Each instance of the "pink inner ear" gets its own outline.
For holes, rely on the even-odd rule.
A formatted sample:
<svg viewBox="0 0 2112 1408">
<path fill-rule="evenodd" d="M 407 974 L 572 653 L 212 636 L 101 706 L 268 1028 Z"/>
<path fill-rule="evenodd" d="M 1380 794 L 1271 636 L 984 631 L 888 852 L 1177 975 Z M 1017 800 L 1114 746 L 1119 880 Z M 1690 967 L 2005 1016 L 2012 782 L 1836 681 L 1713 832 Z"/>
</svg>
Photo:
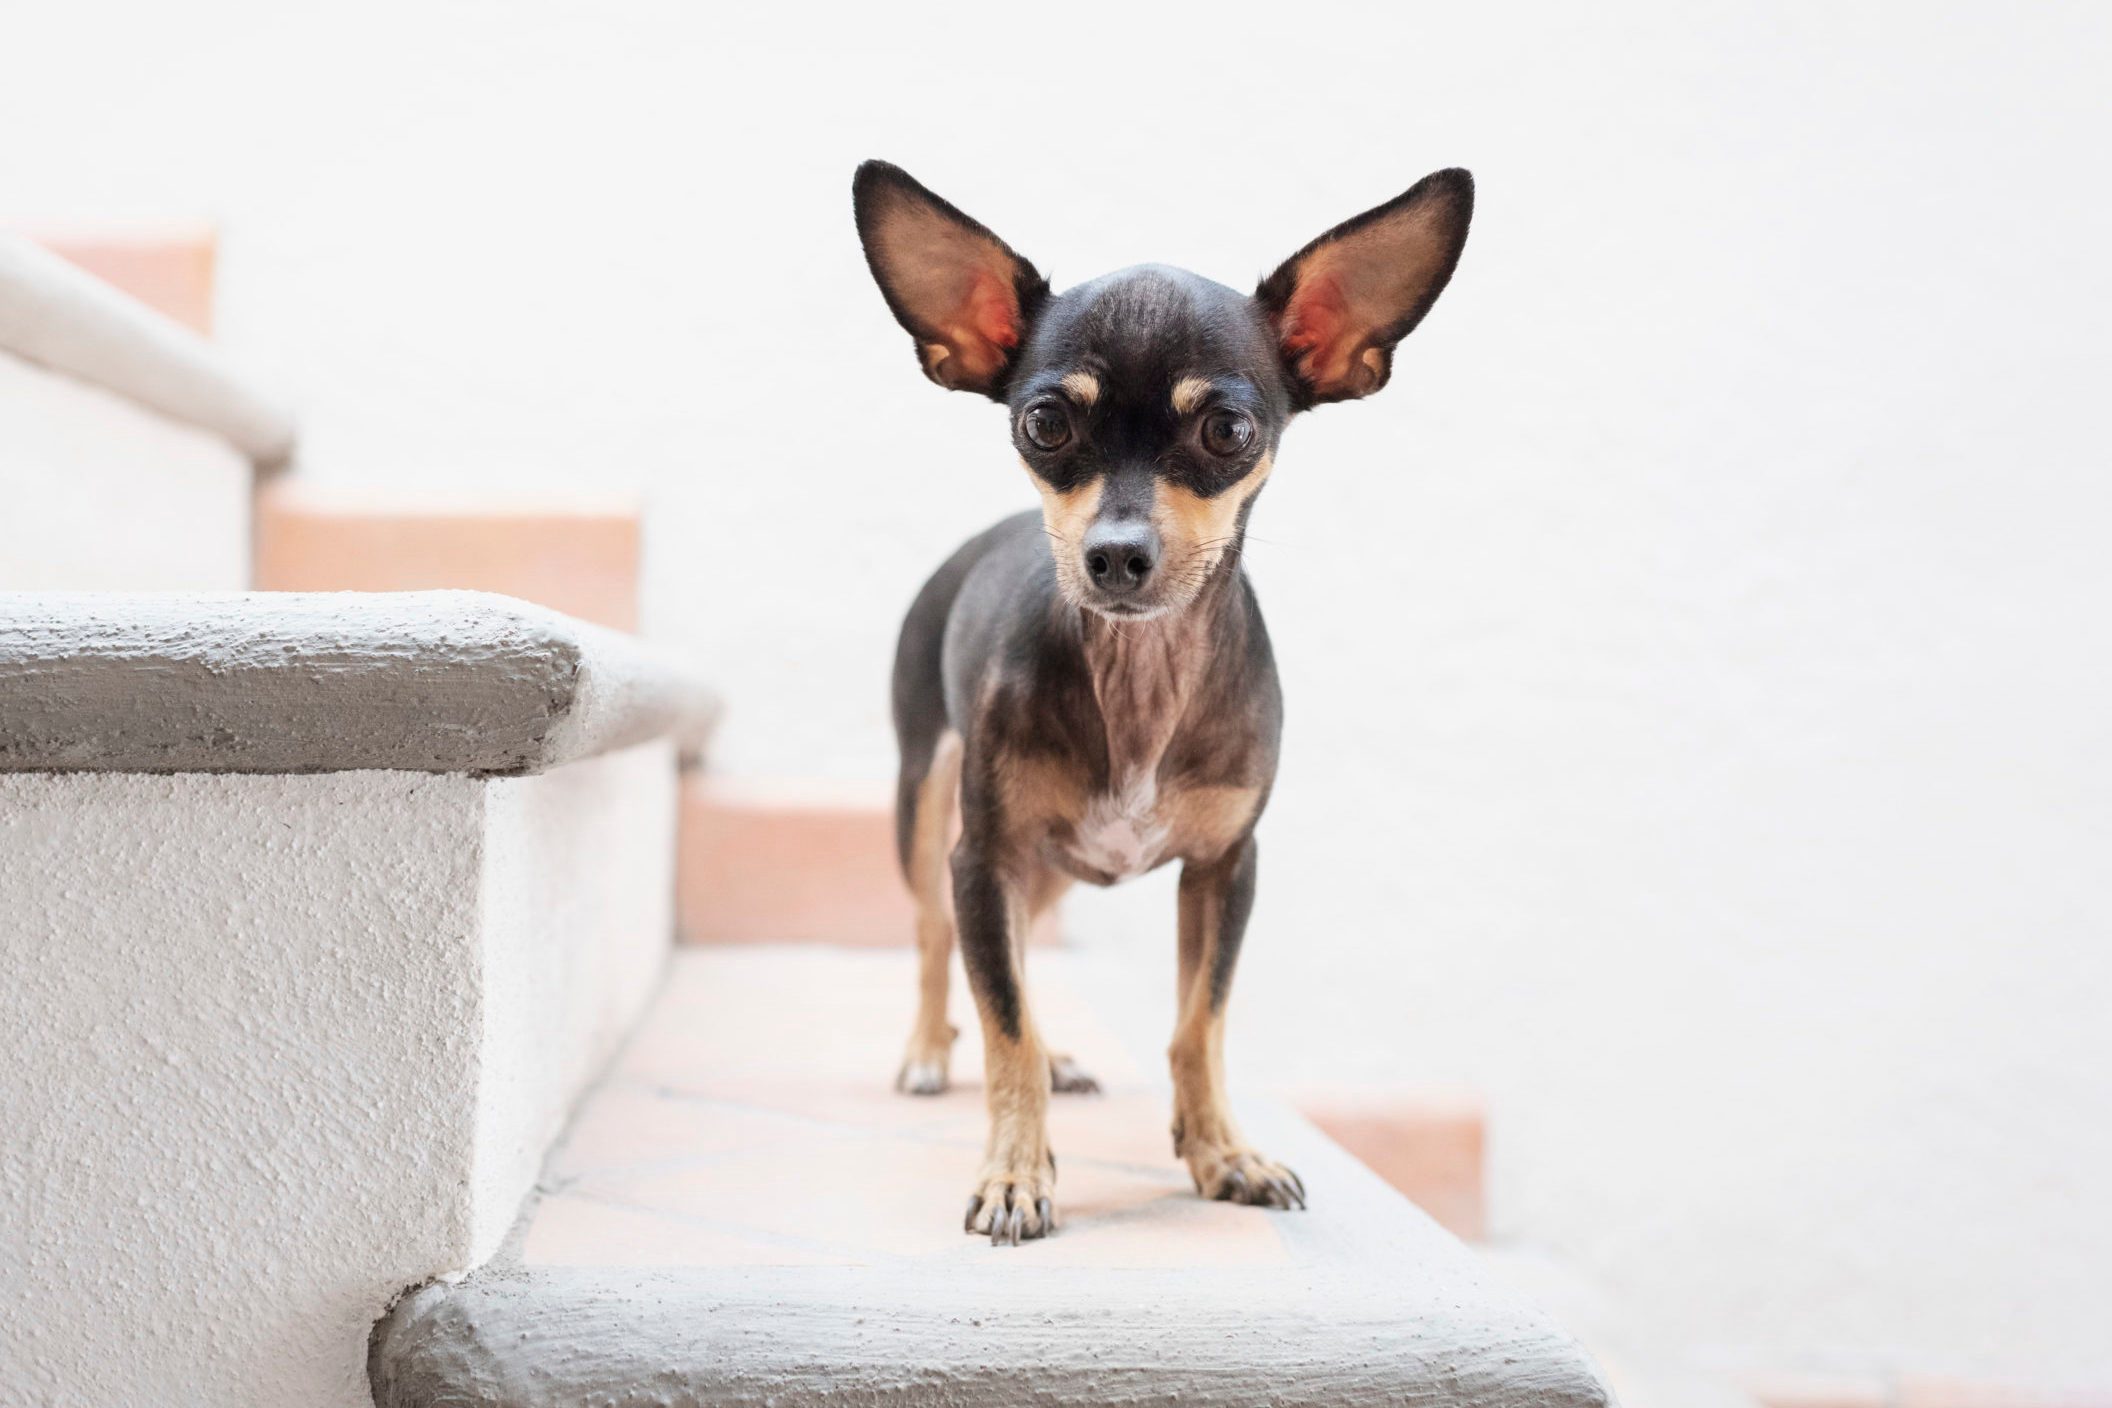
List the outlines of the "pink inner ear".
<svg viewBox="0 0 2112 1408">
<path fill-rule="evenodd" d="M 963 321 L 968 328 L 994 347 L 1010 350 L 1019 342 L 1019 315 L 1015 292 L 1009 283 L 986 271 L 979 271 L 974 276 L 963 309 Z"/>
<path fill-rule="evenodd" d="M 965 295 L 961 298 L 952 323 L 943 331 L 950 350 L 940 354 L 939 361 L 927 364 L 927 372 L 946 385 L 958 387 L 986 382 L 1002 370 L 1009 351 L 1020 341 L 1021 323 L 1016 293 L 1009 282 L 986 270 L 973 273 Z"/>
<path fill-rule="evenodd" d="M 1285 306 L 1281 334 L 1282 346 L 1310 379 L 1321 380 L 1348 351 L 1339 345 L 1350 332 L 1350 310 L 1339 281 L 1331 275 L 1317 274 L 1300 282 Z"/>
</svg>

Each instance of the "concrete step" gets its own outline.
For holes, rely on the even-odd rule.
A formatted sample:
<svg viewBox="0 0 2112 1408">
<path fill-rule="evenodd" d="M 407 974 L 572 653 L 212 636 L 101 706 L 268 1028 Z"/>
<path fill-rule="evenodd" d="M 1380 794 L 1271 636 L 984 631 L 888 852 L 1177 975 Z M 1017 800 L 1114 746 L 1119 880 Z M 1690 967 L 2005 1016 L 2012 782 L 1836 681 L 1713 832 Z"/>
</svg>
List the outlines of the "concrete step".
<svg viewBox="0 0 2112 1408">
<path fill-rule="evenodd" d="M 699 773 L 684 779 L 678 880 L 680 937 L 692 944 L 819 943 L 855 947 L 902 948 L 914 940 L 913 910 L 895 858 L 892 806 L 883 787 L 775 779 L 722 778 Z M 1275 1093 L 1459 1238 L 1478 1241 L 1486 1227 L 1486 1112 L 1472 1091 L 1391 1087 L 1311 1087 Z M 1036 948 L 1059 947 L 1065 940 L 1060 906 L 1031 936 Z"/>
<path fill-rule="evenodd" d="M 409 1295 L 377 1331 L 372 1384 L 380 1408 L 449 1403 L 911 1403 L 1044 1402 L 1529 1405 L 1603 1404 L 1613 1401 L 1588 1357 L 1545 1317 L 1490 1276 L 1464 1247 L 1279 1101 L 1241 1102 L 1247 1134 L 1304 1176 L 1312 1210 L 1286 1213 L 1200 1200 L 1169 1149 L 1167 1092 L 1102 1020 L 1064 953 L 1039 953 L 1031 966 L 1037 1018 L 1051 1041 L 1100 1076 L 1106 1096 L 1056 1097 L 1051 1136 L 1061 1155 L 1057 1236 L 1004 1250 L 961 1232 L 961 1212 L 981 1154 L 983 1119 L 977 1043 L 964 1037 L 947 1095 L 904 1097 L 890 1087 L 913 1002 L 910 956 L 781 945 L 683 951 L 644 1026 L 579 1113 L 500 1258 L 467 1279 Z"/>
<path fill-rule="evenodd" d="M 255 538 L 255 586 L 269 591 L 397 591 L 457 589 L 487 591 L 518 598 L 600 625 L 629 632 L 640 624 L 641 514 L 628 500 L 458 500 L 435 495 L 342 491 L 287 477 L 264 486 L 257 498 Z"/>
<path fill-rule="evenodd" d="M 783 779 L 732 779 L 696 773 L 682 784 L 682 853 L 678 870 L 680 933 L 689 944 L 752 944 L 768 941 L 897 949 L 913 941 L 914 916 L 895 855 L 893 808 L 884 787 Z M 1307 1087 L 1276 1093 L 1456 1237 L 1478 1242 L 1487 1224 L 1487 1116 L 1474 1092 L 1390 1087 Z M 1032 936 L 1037 949 L 1062 945 L 1062 911 L 1058 907 Z"/>
</svg>

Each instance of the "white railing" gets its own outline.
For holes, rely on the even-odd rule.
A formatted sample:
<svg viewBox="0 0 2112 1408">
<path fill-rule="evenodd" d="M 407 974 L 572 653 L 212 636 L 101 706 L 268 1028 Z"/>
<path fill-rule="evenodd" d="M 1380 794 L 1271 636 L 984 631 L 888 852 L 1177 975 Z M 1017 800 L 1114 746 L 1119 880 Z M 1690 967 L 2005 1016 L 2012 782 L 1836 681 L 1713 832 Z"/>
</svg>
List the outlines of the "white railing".
<svg viewBox="0 0 2112 1408">
<path fill-rule="evenodd" d="M 261 470 L 285 465 L 296 443 L 293 417 L 275 399 L 236 374 L 209 342 L 186 328 L 20 236 L 0 233 L 0 349 L 25 361 L 111 391 L 179 423 L 207 431 L 234 446 Z"/>
</svg>

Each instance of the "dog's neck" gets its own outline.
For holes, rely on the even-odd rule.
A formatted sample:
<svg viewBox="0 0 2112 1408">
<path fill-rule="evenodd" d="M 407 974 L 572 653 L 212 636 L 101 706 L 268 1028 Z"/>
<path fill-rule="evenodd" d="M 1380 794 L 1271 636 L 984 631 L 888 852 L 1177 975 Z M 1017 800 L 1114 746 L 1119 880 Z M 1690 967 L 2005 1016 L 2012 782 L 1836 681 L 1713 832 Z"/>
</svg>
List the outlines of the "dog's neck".
<svg viewBox="0 0 2112 1408">
<path fill-rule="evenodd" d="M 1223 621 L 1235 597 L 1236 560 L 1227 559 L 1189 603 L 1177 611 L 1139 622 L 1118 622 L 1089 611 L 1080 611 L 1080 645 L 1106 732 L 1110 785 L 1118 790 L 1144 783 L 1156 775 L 1159 762 L 1186 717 L 1198 683 L 1207 675 L 1213 655 L 1223 642 Z"/>
</svg>

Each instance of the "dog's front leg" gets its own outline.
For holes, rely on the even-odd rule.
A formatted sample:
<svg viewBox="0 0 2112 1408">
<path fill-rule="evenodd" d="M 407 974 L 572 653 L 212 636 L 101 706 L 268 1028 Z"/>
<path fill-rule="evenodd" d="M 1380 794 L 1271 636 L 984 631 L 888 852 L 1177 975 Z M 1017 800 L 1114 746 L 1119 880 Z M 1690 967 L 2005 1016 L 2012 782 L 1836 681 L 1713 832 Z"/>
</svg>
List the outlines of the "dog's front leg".
<svg viewBox="0 0 2112 1408">
<path fill-rule="evenodd" d="M 985 1160 L 966 1214 L 966 1231 L 989 1234 L 994 1246 L 1042 1236 L 1053 1231 L 1054 1156 L 1049 1146 L 1046 1119 L 1051 1086 L 1049 1061 L 1028 1010 L 1020 955 L 1028 921 L 1026 887 L 1016 868 L 1001 865 L 974 836 L 965 835 L 953 856 L 958 940 L 983 1029 L 989 1129 Z"/>
<path fill-rule="evenodd" d="M 1180 1012 L 1169 1055 L 1175 1091 L 1174 1150 L 1186 1161 L 1198 1192 L 1208 1198 L 1290 1209 L 1305 1206 L 1305 1189 L 1295 1173 L 1249 1148 L 1233 1120 L 1225 1090 L 1223 1054 L 1224 1010 L 1255 891 L 1257 848 L 1251 836 L 1214 861 L 1184 863 L 1179 888 L 1179 966 Z"/>
</svg>

